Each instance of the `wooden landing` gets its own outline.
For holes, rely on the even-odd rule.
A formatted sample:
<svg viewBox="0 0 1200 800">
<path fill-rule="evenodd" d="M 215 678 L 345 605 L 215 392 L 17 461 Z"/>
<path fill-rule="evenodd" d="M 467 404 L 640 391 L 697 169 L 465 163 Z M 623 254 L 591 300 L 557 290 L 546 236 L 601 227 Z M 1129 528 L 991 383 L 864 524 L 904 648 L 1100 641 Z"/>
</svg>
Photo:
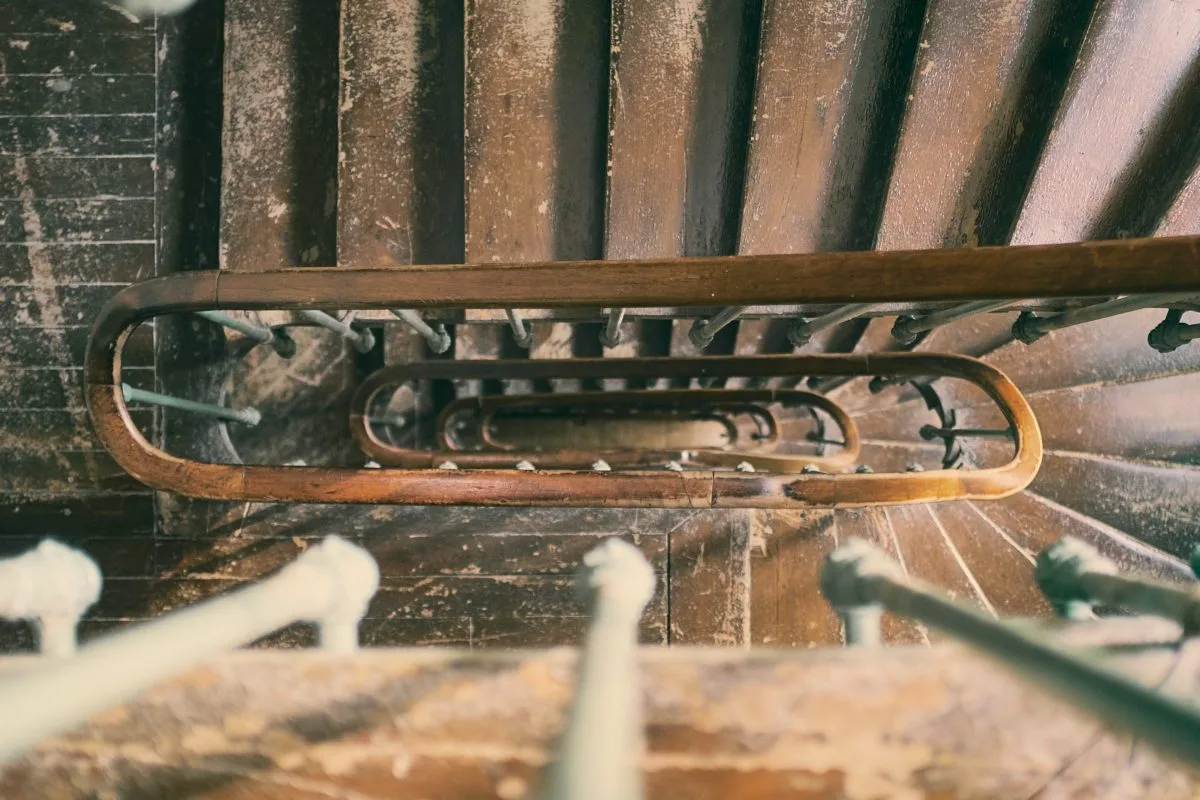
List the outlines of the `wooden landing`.
<svg viewBox="0 0 1200 800">
<path fill-rule="evenodd" d="M 244 652 L 224 657 L 50 742 L 0 775 L 0 796 L 54 798 L 100 797 L 243 798 L 534 798 L 539 770 L 550 753 L 572 690 L 574 653 L 568 650 L 482 653 L 453 650 L 373 650 L 348 658 L 306 653 Z M 1017 682 L 1006 673 L 954 646 L 892 649 L 884 661 L 869 651 L 734 651 L 709 649 L 643 650 L 644 689 L 649 747 L 644 763 L 650 798 L 742 798 L 1193 797 L 1198 782 L 1127 738 L 1105 734 L 1093 721 Z M 1186 665 L 1168 648 L 1121 651 L 1121 665 L 1155 684 L 1168 677 L 1171 690 L 1193 693 L 1197 687 L 1195 652 L 1185 651 Z M 11 658 L 0 664 L 3 672 L 34 667 L 32 660 Z"/>
</svg>

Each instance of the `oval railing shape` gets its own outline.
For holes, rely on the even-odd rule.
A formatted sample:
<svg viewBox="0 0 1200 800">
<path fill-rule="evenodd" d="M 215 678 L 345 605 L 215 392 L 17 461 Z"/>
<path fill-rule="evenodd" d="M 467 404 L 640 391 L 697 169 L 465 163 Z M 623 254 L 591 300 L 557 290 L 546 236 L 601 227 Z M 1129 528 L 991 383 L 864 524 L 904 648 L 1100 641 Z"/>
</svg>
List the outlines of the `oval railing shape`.
<svg viewBox="0 0 1200 800">
<path fill-rule="evenodd" d="M 393 321 L 398 308 L 443 346 L 442 315 L 469 309 L 522 309 L 522 322 L 563 312 L 592 314 L 595 309 L 643 310 L 720 321 L 714 309 L 730 308 L 747 315 L 788 306 L 810 326 L 856 308 L 855 314 L 904 313 L 912 315 L 910 336 L 972 312 L 1052 311 L 1073 324 L 1112 310 L 1175 303 L 1200 289 L 1200 239 L 1192 237 L 956 250 L 857 252 L 629 261 L 524 263 L 363 269 L 304 268 L 249 273 L 193 272 L 146 281 L 121 291 L 103 310 L 92 331 L 85 366 L 87 398 L 100 438 L 129 473 L 155 487 L 207 498 L 270 501 L 477 504 L 790 507 L 855 505 L 1006 496 L 1026 486 L 1036 473 L 1041 457 L 1040 433 L 1027 403 L 1004 375 L 972 359 L 949 355 L 787 356 L 644 359 L 528 359 L 521 363 L 454 361 L 416 363 L 402 367 L 404 379 L 439 376 L 472 380 L 586 376 L 623 379 L 644 376 L 710 379 L 724 377 L 804 377 L 837 382 L 856 376 L 959 378 L 976 383 L 1002 407 L 1015 453 L 1009 464 L 978 470 L 935 470 L 914 474 L 818 474 L 818 461 L 778 460 L 773 454 L 710 451 L 692 468 L 668 476 L 656 471 L 539 469 L 535 461 L 522 459 L 522 469 L 449 470 L 247 466 L 175 458 L 155 447 L 134 428 L 126 407 L 127 395 L 249 424 L 256 409 L 223 410 L 216 406 L 122 387 L 119 349 L 137 322 L 162 314 L 270 310 L 298 313 L 300 319 L 335 330 L 360 352 L 377 342 L 361 316 L 330 317 L 330 309 L 377 311 Z M 286 330 L 251 329 L 254 342 L 288 345 Z M 740 464 L 758 471 L 726 469 Z"/>
<path fill-rule="evenodd" d="M 735 467 L 745 464 L 774 472 L 800 472 L 806 467 L 833 472 L 853 465 L 860 452 L 860 436 L 852 418 L 837 404 L 817 393 L 802 390 L 742 389 L 683 389 L 493 396 L 463 398 L 450 403 L 438 418 L 440 450 L 432 451 L 397 447 L 382 440 L 373 428 L 369 411 L 376 398 L 395 382 L 388 376 L 402 376 L 403 369 L 391 368 L 369 377 L 352 399 L 351 431 L 367 456 L 381 465 L 411 467 L 435 466 L 448 460 L 463 468 L 509 466 L 518 461 L 527 461 L 539 468 L 564 469 L 588 469 L 599 460 L 614 468 L 659 466 L 672 461 L 682 464 Z M 717 420 L 733 440 L 725 447 L 590 449 L 569 446 L 558 449 L 505 447 L 488 431 L 497 419 L 497 414 L 520 412 L 530 415 L 574 412 L 575 416 L 559 418 L 598 421 L 607 413 L 616 421 L 673 413 L 680 421 L 702 417 Z M 842 430 L 841 450 L 829 456 L 779 452 L 781 423 L 767 406 L 774 404 L 784 409 L 809 408 L 826 412 Z M 477 413 L 481 448 L 471 451 L 462 444 L 452 424 L 464 411 Z M 737 429 L 727 415 L 748 415 L 756 426 L 751 446 L 739 446 Z M 521 378 L 534 362 L 514 359 L 499 366 L 510 377 Z M 604 359 L 605 368 L 638 370 L 639 359 Z"/>
</svg>

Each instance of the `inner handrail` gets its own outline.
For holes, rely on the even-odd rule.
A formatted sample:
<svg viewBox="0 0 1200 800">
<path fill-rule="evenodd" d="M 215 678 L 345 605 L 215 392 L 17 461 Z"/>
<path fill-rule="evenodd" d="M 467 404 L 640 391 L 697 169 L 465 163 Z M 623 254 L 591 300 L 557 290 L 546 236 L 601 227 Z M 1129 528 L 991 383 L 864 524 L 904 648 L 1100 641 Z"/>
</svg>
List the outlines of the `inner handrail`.
<svg viewBox="0 0 1200 800">
<path fill-rule="evenodd" d="M 747 462 L 757 468 L 775 466 L 779 472 L 798 472 L 808 465 L 822 471 L 836 471 L 853 464 L 860 454 L 861 442 L 854 420 L 837 403 L 817 393 L 798 389 L 680 389 L 493 396 L 461 398 L 449 404 L 439 416 L 438 427 L 441 451 L 402 448 L 382 441 L 374 432 L 368 412 L 373 402 L 387 386 L 369 378 L 352 399 L 350 430 L 366 455 L 376 463 L 392 466 L 430 466 L 449 460 L 464 468 L 510 465 L 523 459 L 543 468 L 586 469 L 598 460 L 615 467 L 661 465 L 666 462 L 684 460 L 712 466 L 733 466 Z M 686 452 L 670 450 L 589 450 L 535 451 L 491 446 L 482 451 L 468 452 L 455 441 L 448 422 L 466 410 L 479 410 L 486 414 L 480 426 L 485 431 L 490 417 L 501 410 L 571 408 L 618 408 L 624 405 L 650 410 L 671 409 L 696 411 L 708 409 L 749 414 L 760 423 L 759 442 L 751 449 L 732 447 L 724 449 L 703 448 Z M 779 421 L 765 406 L 778 403 L 785 408 L 809 407 L 824 410 L 842 430 L 843 443 L 841 451 L 827 456 L 793 454 L 777 456 L 770 451 L 779 443 Z M 512 377 L 518 377 L 530 360 L 512 360 Z"/>
</svg>

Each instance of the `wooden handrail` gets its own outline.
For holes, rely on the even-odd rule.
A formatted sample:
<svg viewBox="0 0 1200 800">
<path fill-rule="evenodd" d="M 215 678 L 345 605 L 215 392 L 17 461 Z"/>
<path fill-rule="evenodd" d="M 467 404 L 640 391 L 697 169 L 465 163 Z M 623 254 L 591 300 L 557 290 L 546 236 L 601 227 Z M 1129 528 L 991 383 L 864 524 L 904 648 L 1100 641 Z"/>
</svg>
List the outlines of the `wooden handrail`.
<svg viewBox="0 0 1200 800">
<path fill-rule="evenodd" d="M 137 322 L 164 313 L 243 308 L 446 306 L 482 301 L 486 286 L 508 286 L 504 297 L 490 304 L 507 305 L 516 298 L 553 307 L 596 299 L 597 285 L 573 294 L 569 283 L 538 278 L 538 292 L 526 283 L 539 272 L 514 269 L 514 280 L 502 279 L 489 267 L 463 267 L 442 272 L 453 279 L 414 283 L 408 270 L 287 270 L 247 274 L 196 272 L 155 279 L 124 288 L 105 306 L 92 329 L 85 364 L 87 402 L 99 437 L 125 471 L 155 488 L 210 499 L 264 502 L 669 507 L 765 507 L 850 506 L 1002 497 L 1024 488 L 1035 477 L 1042 455 L 1040 431 L 1028 403 L 1004 374 L 981 362 L 961 356 L 913 354 L 866 356 L 764 356 L 737 358 L 639 359 L 640 374 L 667 377 L 751 377 L 825 375 L 940 375 L 973 381 L 998 403 L 1015 432 L 1016 454 L 1010 463 L 991 469 L 890 474 L 808 475 L 695 471 L 677 473 L 665 471 L 594 472 L 494 470 L 466 471 L 267 466 L 206 463 L 172 456 L 148 442 L 132 422 L 120 386 L 121 349 Z M 495 361 L 470 362 L 428 361 L 404 366 L 407 377 L 504 378 Z M 615 359 L 528 360 L 528 369 L 536 377 L 569 377 L 582 371 L 600 377 L 638 377 L 613 371 Z M 739 296 L 728 291 L 724 295 L 708 293 L 707 302 L 729 302 Z M 413 289 L 413 296 L 399 297 L 405 286 Z M 620 295 L 619 282 L 608 290 Z M 547 298 L 545 286 L 558 293 Z"/>
<path fill-rule="evenodd" d="M 1007 464 L 993 469 L 902 474 L 807 475 L 707 472 L 622 472 L 606 473 L 342 469 L 209 464 L 170 456 L 147 442 L 132 424 L 120 390 L 120 349 L 136 322 L 163 314 L 206 310 L 568 307 L 725 306 L 783 303 L 847 303 L 957 301 L 1027 297 L 1053 298 L 1200 291 L 1200 236 L 1021 247 L 989 247 L 952 250 L 857 252 L 657 260 L 346 268 L 306 268 L 247 273 L 212 271 L 182 273 L 135 284 L 119 292 L 102 311 L 92 330 L 85 365 L 87 399 L 99 436 L 127 472 L 157 488 L 217 499 L 312 502 L 517 505 L 724 506 L 759 507 L 839 506 L 1005 496 L 1029 484 L 1041 461 L 1041 437 L 1028 404 L 1005 375 L 975 360 L 957 356 L 915 355 L 751 357 L 720 367 L 721 359 L 645 359 L 654 374 L 664 377 L 742 376 L 863 375 L 940 375 L 973 381 L 999 403 L 1015 432 L 1016 456 Z M 536 361 L 539 377 L 567 377 L 581 365 L 598 377 L 634 377 L 571 359 Z M 455 377 L 496 378 L 495 362 L 427 362 L 425 376 L 452 368 Z"/>
<path fill-rule="evenodd" d="M 836 471 L 854 463 L 860 451 L 860 439 L 856 425 L 844 409 L 822 395 L 804 390 L 743 389 L 651 390 L 557 394 L 517 395 L 464 398 L 449 404 L 439 417 L 438 427 L 442 450 L 434 451 L 403 448 L 383 442 L 373 433 L 368 412 L 375 398 L 387 387 L 405 379 L 400 367 L 383 369 L 384 377 L 369 376 L 352 398 L 350 430 L 368 458 L 382 465 L 416 468 L 434 466 L 448 460 L 463 468 L 504 467 L 525 459 L 544 469 L 588 469 L 599 459 L 615 467 L 660 466 L 670 460 L 680 461 L 685 459 L 683 452 L 663 450 L 520 451 L 493 447 L 483 451 L 466 451 L 456 446 L 446 427 L 449 420 L 462 411 L 475 408 L 492 413 L 503 409 L 585 407 L 597 408 L 636 404 L 643 409 L 715 410 L 763 415 L 768 430 L 765 440 L 752 449 L 698 449 L 688 460 L 703 465 L 732 467 L 746 461 L 755 467 L 780 472 L 798 472 L 809 466 L 824 471 Z M 827 412 L 842 430 L 845 443 L 841 451 L 831 456 L 794 454 L 778 456 L 771 451 L 778 442 L 779 422 L 764 406 L 777 402 L 786 407 L 815 407 Z M 533 360 L 517 359 L 499 364 L 508 378 L 521 379 L 529 369 L 540 369 Z M 637 371 L 642 359 L 602 359 L 607 369 Z M 388 375 L 400 376 L 391 381 Z"/>
<path fill-rule="evenodd" d="M 480 422 L 481 437 L 487 449 L 518 450 L 495 440 L 488 428 L 502 412 L 515 410 L 538 411 L 637 408 L 639 416 L 647 412 L 680 415 L 687 414 L 693 419 L 721 419 L 729 428 L 731 444 L 740 436 L 733 418 L 746 415 L 753 418 L 759 431 L 755 434 L 759 446 L 768 446 L 778 442 L 781 427 L 778 418 L 759 400 L 743 400 L 736 396 L 751 390 L 693 389 L 668 389 L 664 390 L 627 390 L 617 391 L 488 396 L 461 399 L 449 405 L 447 410 L 475 407 L 484 412 Z M 446 445 L 449 430 L 440 429 L 441 441 Z"/>
</svg>

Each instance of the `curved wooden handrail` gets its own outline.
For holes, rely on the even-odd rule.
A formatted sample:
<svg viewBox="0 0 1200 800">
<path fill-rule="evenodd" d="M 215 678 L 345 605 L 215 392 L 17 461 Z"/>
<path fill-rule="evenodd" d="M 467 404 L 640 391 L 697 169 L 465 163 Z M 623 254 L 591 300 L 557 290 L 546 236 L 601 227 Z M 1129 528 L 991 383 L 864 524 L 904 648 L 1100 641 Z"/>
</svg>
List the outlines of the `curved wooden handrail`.
<svg viewBox="0 0 1200 800">
<path fill-rule="evenodd" d="M 484 415 L 480 422 L 481 438 L 488 449 L 514 450 L 519 448 L 507 447 L 494 439 L 488 430 L 496 415 L 507 409 L 520 408 L 598 408 L 637 404 L 643 413 L 646 409 L 677 415 L 689 412 L 693 419 L 720 419 L 727 428 L 731 443 L 737 441 L 739 432 L 733 418 L 744 415 L 753 418 L 758 428 L 759 445 L 765 446 L 778 440 L 780 431 L 779 421 L 770 410 L 753 402 L 738 403 L 730 398 L 722 402 L 707 393 L 727 390 L 672 390 L 629 390 L 600 392 L 494 396 L 461 399 L 450 406 L 474 402 L 483 409 Z"/>
<path fill-rule="evenodd" d="M 449 460 L 464 468 L 510 466 L 521 459 L 547 469 L 589 469 L 594 462 L 602 459 L 614 467 L 659 466 L 670 460 L 687 461 L 702 465 L 733 467 L 743 462 L 780 472 L 798 472 L 809 466 L 825 471 L 836 471 L 854 463 L 860 451 L 860 439 L 856 425 L 843 408 L 824 396 L 811 391 L 792 389 L 683 389 L 498 396 L 457 399 L 440 414 L 438 427 L 442 450 L 434 451 L 401 448 L 381 441 L 372 430 L 367 413 L 374 399 L 392 383 L 382 383 L 370 375 L 351 400 L 350 430 L 367 457 L 383 465 L 413 468 L 430 466 Z M 689 452 L 665 450 L 640 450 L 542 451 L 493 448 L 482 451 L 465 451 L 456 445 L 445 424 L 458 413 L 473 408 L 494 411 L 513 408 L 592 407 L 630 405 L 635 403 L 644 409 L 713 410 L 761 415 L 766 427 L 765 440 L 749 451 L 731 448 L 727 450 L 705 449 Z M 845 443 L 841 451 L 831 456 L 772 454 L 771 449 L 778 441 L 779 421 L 763 406 L 776 402 L 786 407 L 816 407 L 828 413 L 842 430 Z M 523 371 L 529 369 L 530 360 L 513 360 L 506 363 L 507 376 L 521 379 Z M 616 369 L 636 369 L 640 359 L 604 359 Z M 481 425 L 486 429 L 487 417 Z"/>
<path fill-rule="evenodd" d="M 437 428 L 438 440 L 444 450 L 467 451 L 456 439 L 448 424 L 453 417 L 466 411 L 474 411 L 482 414 L 479 424 L 482 449 L 517 452 L 523 448 L 506 446 L 493 438 L 488 429 L 497 414 L 507 410 L 566 410 L 631 405 L 642 395 L 646 401 L 642 408 L 650 413 L 677 416 L 684 411 L 691 412 L 689 419 L 720 419 L 733 441 L 738 435 L 736 425 L 729 417 L 730 411 L 725 406 L 715 410 L 711 404 L 697 401 L 684 404 L 673 401 L 676 395 L 682 396 L 688 390 L 668 390 L 652 393 L 663 397 L 650 396 L 650 390 L 623 391 L 465 397 L 449 403 L 439 416 Z M 759 417 L 760 431 L 765 425 L 772 440 L 778 437 L 778 422 L 767 409 L 749 405 L 747 411 Z M 355 424 L 356 401 L 352 399 L 351 425 L 353 432 Z M 602 402 L 609 397 L 613 399 L 609 402 Z"/>
<path fill-rule="evenodd" d="M 680 421 L 713 422 L 721 426 L 732 447 L 736 443 L 741 435 L 735 418 L 744 413 L 752 414 L 760 428 L 765 425 L 772 429 L 771 439 L 777 438 L 779 425 L 772 414 L 765 409 L 752 406 L 747 409 L 724 408 L 707 413 L 698 412 L 685 417 L 667 412 L 652 413 L 637 418 Z M 506 443 L 496 438 L 494 428 L 498 417 L 505 418 L 502 409 L 485 410 L 479 422 L 480 449 L 517 452 L 524 448 Z M 533 448 L 536 452 L 544 454 L 551 452 L 545 448 Z M 463 452 L 470 449 L 459 446 L 452 448 Z"/>
<path fill-rule="evenodd" d="M 1013 460 L 997 468 L 896 474 L 803 475 L 766 473 L 637 471 L 595 472 L 492 470 L 471 471 L 325 468 L 216 464 L 175 457 L 150 444 L 132 422 L 120 386 L 120 351 L 137 322 L 162 314 L 222 309 L 260 309 L 428 307 L 682 303 L 730 304 L 761 301 L 790 302 L 798 295 L 837 299 L 909 298 L 938 299 L 973 298 L 971 263 L 982 250 L 958 252 L 954 280 L 916 291 L 911 283 L 874 268 L 878 284 L 854 298 L 855 271 L 826 270 L 827 265 L 857 263 L 858 254 L 839 254 L 835 261 L 796 256 L 765 258 L 763 270 L 730 271 L 731 259 L 680 260 L 676 271 L 649 265 L 641 272 L 629 262 L 555 265 L 522 265 L 500 274 L 492 265 L 476 267 L 357 270 L 303 269 L 250 273 L 192 272 L 149 280 L 123 289 L 104 307 L 92 329 L 85 361 L 86 398 L 99 438 L 130 475 L 156 488 L 208 499 L 334 503 L 692 507 L 766 507 L 847 506 L 1004 497 L 1025 487 L 1035 476 L 1043 454 L 1040 432 L 1028 403 L 1008 378 L 990 366 L 963 356 L 908 354 L 671 359 L 642 359 L 639 363 L 658 377 L 742 377 L 828 375 L 941 375 L 973 381 L 998 403 L 1015 432 L 1016 452 Z M 1150 277 L 1150 288 L 1181 290 L 1200 283 L 1200 263 L 1193 240 L 1149 240 L 1135 248 L 1127 242 L 1041 248 L 1037 263 L 1092 264 L 1095 273 L 1079 285 L 1127 292 L 1144 265 L 1183 260 L 1184 280 Z M 1064 295 L 1063 286 L 1049 287 L 1020 258 L 1003 258 L 1012 268 L 996 276 L 989 295 Z M 496 378 L 497 362 L 428 361 L 408 366 L 408 375 Z M 617 359 L 529 360 L 546 377 L 566 377 L 583 367 L 599 377 L 637 377 L 604 367 Z M 925 255 L 941 269 L 954 251 L 934 251 Z M 863 254 L 871 264 L 891 263 L 881 254 Z M 910 267 L 922 264 L 917 254 L 907 253 Z M 1152 253 L 1156 257 L 1135 262 L 1134 253 Z"/>
<path fill-rule="evenodd" d="M 686 417 L 661 411 L 635 417 L 639 420 L 714 422 L 722 428 L 731 446 L 736 445 L 741 434 L 736 418 L 739 414 L 739 409 L 715 409 L 709 413 L 690 414 Z M 515 418 L 504 415 L 503 409 L 489 409 L 484 411 L 479 423 L 480 450 L 499 450 L 513 452 L 529 450 L 547 455 L 553 450 L 544 447 L 523 447 L 497 439 L 495 429 L 498 415 L 502 420 Z M 778 421 L 765 409 L 755 408 L 755 418 L 760 426 L 764 424 L 763 419 L 770 419 L 766 424 L 778 431 Z M 466 452 L 471 448 L 459 446 L 454 449 Z"/>
</svg>

